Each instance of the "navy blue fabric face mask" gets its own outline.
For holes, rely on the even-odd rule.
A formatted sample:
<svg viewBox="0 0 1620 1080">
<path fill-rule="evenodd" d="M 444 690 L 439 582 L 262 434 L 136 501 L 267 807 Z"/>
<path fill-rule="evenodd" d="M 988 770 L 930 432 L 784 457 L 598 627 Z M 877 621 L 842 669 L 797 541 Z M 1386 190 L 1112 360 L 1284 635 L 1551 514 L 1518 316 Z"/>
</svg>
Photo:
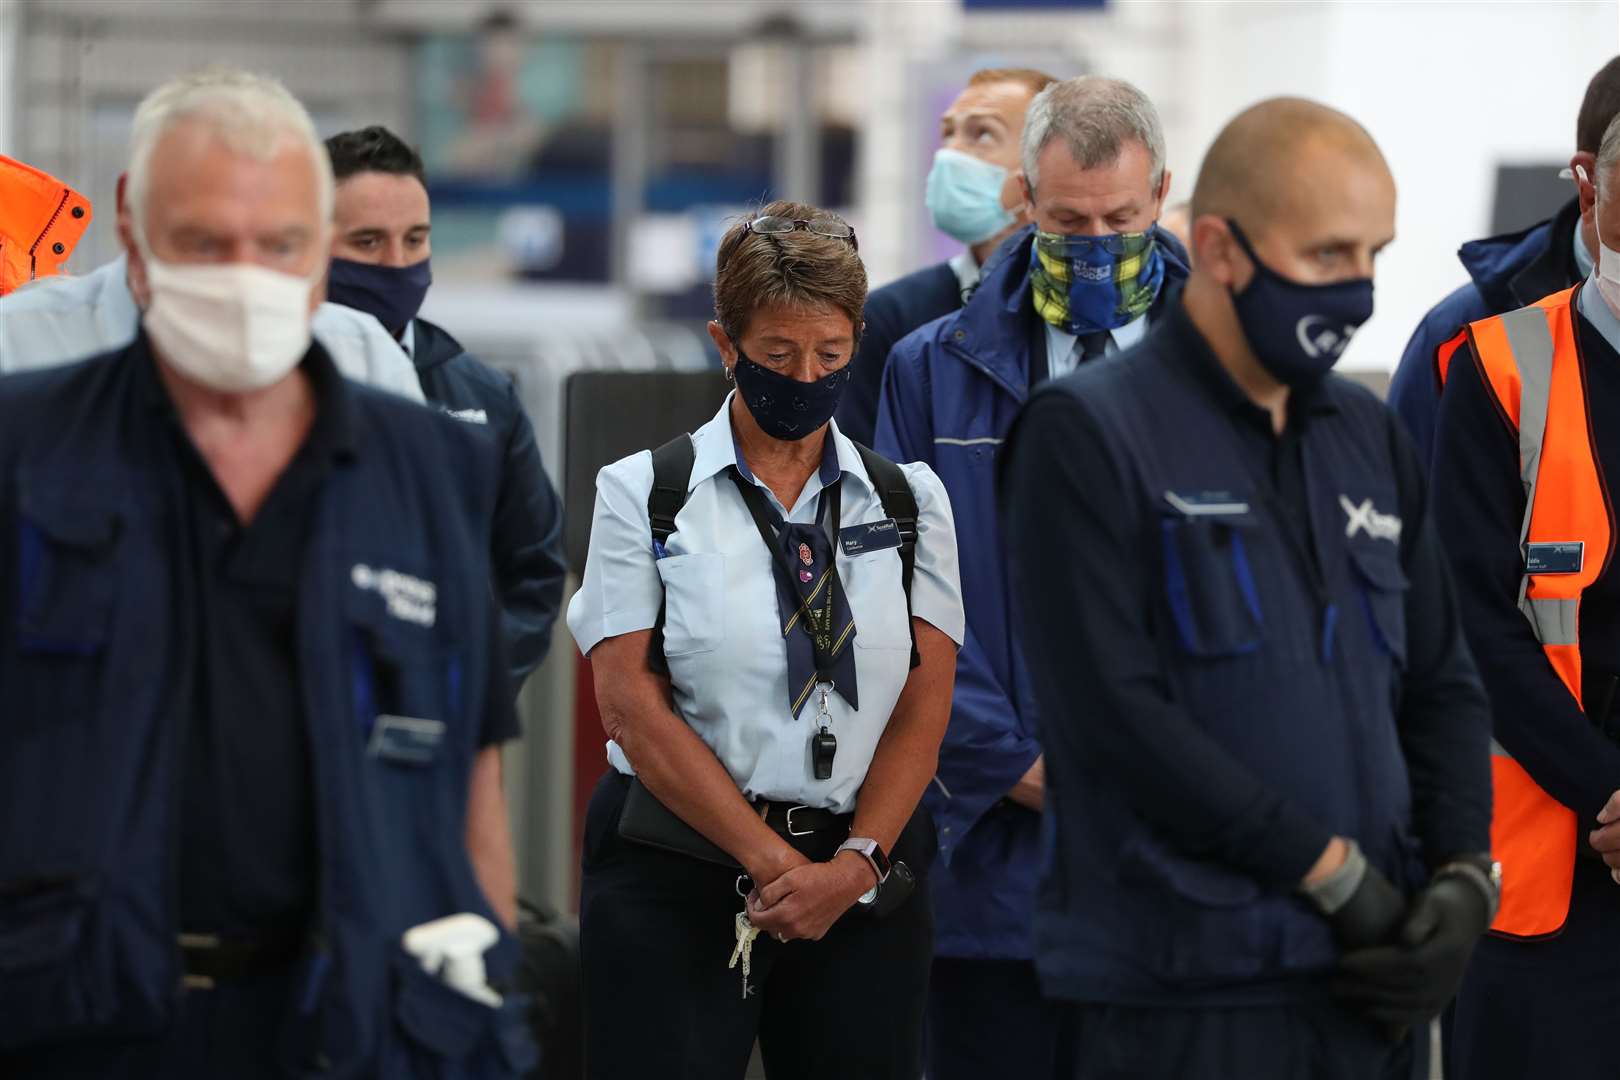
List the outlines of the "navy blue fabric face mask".
<svg viewBox="0 0 1620 1080">
<path fill-rule="evenodd" d="M 818 430 L 832 418 L 848 383 L 851 364 L 812 382 L 802 382 L 750 361 L 739 346 L 734 375 L 738 390 L 755 421 L 768 436 L 783 441 L 798 441 Z"/>
<path fill-rule="evenodd" d="M 375 316 L 386 330 L 397 338 L 417 315 L 433 278 L 429 258 L 405 267 L 382 266 L 335 257 L 331 259 L 328 283 L 328 300 Z"/>
<path fill-rule="evenodd" d="M 1254 265 L 1255 275 L 1241 293 L 1233 293 L 1234 308 L 1245 337 L 1259 362 L 1278 382 L 1291 387 L 1308 385 L 1321 379 L 1332 369 L 1358 328 L 1370 318 L 1374 309 L 1373 280 L 1366 278 L 1321 285 L 1304 285 L 1281 276 L 1260 260 L 1237 223 L 1228 219 L 1230 231 Z"/>
</svg>

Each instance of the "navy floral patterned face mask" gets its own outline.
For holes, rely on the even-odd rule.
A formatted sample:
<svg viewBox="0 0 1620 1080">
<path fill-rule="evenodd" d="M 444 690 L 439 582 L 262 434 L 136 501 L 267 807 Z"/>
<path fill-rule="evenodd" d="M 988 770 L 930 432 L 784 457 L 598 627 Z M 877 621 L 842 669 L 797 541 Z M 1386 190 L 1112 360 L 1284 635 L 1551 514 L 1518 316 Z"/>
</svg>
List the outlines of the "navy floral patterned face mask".
<svg viewBox="0 0 1620 1080">
<path fill-rule="evenodd" d="M 768 436 L 783 441 L 798 441 L 817 431 L 833 417 L 849 380 L 850 365 L 812 382 L 803 382 L 773 371 L 750 360 L 739 348 L 734 374 L 738 390 L 755 421 Z"/>
</svg>

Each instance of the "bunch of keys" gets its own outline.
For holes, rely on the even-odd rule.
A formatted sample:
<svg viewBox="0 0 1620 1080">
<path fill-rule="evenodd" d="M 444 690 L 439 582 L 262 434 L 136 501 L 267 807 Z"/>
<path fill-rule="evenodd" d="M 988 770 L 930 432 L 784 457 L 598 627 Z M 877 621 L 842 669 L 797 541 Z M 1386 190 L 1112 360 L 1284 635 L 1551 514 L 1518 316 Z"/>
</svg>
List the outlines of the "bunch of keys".
<svg viewBox="0 0 1620 1080">
<path fill-rule="evenodd" d="M 736 943 L 728 965 L 728 969 L 736 968 L 740 961 L 742 978 L 742 996 L 745 1001 L 748 997 L 751 989 L 748 982 L 751 972 L 751 954 L 753 943 L 760 931 L 751 923 L 745 907 L 744 911 L 737 913 L 734 922 Z M 736 891 L 746 899 L 752 884 L 745 874 L 737 879 Z"/>
<path fill-rule="evenodd" d="M 837 748 L 837 739 L 829 730 L 831 719 L 828 704 L 829 695 L 835 686 L 830 681 L 819 684 L 818 726 L 819 730 L 812 736 L 810 748 L 814 779 L 823 781 L 830 780 Z"/>
</svg>

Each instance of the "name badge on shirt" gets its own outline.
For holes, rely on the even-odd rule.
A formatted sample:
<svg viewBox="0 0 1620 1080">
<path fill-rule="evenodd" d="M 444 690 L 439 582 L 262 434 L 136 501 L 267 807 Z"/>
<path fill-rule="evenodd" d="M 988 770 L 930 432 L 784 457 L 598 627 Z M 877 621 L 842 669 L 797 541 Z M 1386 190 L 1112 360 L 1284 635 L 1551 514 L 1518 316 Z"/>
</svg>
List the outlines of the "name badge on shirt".
<svg viewBox="0 0 1620 1080">
<path fill-rule="evenodd" d="M 1525 570 L 1526 574 L 1573 574 L 1582 572 L 1584 564 L 1584 541 L 1556 542 L 1532 543 L 1527 545 Z"/>
<path fill-rule="evenodd" d="M 843 527 L 839 534 L 840 544 L 845 557 L 853 557 L 881 550 L 897 548 L 902 544 L 897 522 L 891 518 L 878 521 Z"/>
<path fill-rule="evenodd" d="M 371 756 L 398 764 L 419 766 L 429 764 L 435 760 L 443 739 L 446 725 L 441 721 L 384 714 L 378 716 L 374 725 L 368 751 Z"/>
</svg>

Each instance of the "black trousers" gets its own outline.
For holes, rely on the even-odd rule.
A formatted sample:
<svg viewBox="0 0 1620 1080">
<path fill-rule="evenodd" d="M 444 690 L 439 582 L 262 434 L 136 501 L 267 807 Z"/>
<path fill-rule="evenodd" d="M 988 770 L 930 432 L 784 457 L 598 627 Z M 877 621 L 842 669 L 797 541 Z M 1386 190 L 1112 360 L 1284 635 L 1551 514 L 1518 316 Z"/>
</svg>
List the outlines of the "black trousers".
<svg viewBox="0 0 1620 1080">
<path fill-rule="evenodd" d="M 1064 1062 L 1058 1080 L 1427 1080 L 1428 1027 L 1395 1046 L 1366 1023 L 1327 1001 L 1286 1006 L 1185 1009 L 1074 1005 L 1071 1024 L 1065 1025 L 1064 1038 L 1073 1041 L 1059 1053 Z"/>
<path fill-rule="evenodd" d="M 757 1037 L 770 1080 L 914 1080 L 922 1075 L 922 1031 L 934 924 L 924 876 L 935 847 L 931 818 L 919 808 L 891 854 L 918 874 L 918 886 L 908 902 L 879 920 L 852 909 L 820 941 L 779 943 L 765 934 L 755 940 L 746 992 L 739 968 L 726 968 L 735 943 L 734 919 L 744 906 L 736 891 L 736 872 L 689 857 L 623 841 L 616 830 L 629 780 L 613 772 L 597 784 L 585 825 L 581 914 L 581 943 L 585 990 L 587 1075 L 594 1080 L 742 1080 Z M 830 859 L 844 836 L 815 836 L 795 842 L 812 860 Z"/>
<path fill-rule="evenodd" d="M 8 1080 L 182 1080 L 278 1080 L 287 1076 L 278 1063 L 277 1038 L 290 995 L 290 975 L 271 975 L 233 981 L 213 990 L 186 991 L 169 1032 L 154 1039 L 81 1040 L 74 1043 L 0 1056 L 0 1076 Z"/>
<path fill-rule="evenodd" d="M 927 1021 L 927 1080 L 989 1080 L 993 1078 L 1045 1078 L 1053 1075 L 1061 1006 L 1043 999 L 1033 961 L 937 957 L 933 962 Z"/>
<path fill-rule="evenodd" d="M 1544 1077 L 1560 1080 L 1611 1080 L 1620 1075 L 1620 1060 L 1608 1038 L 1620 1010 L 1620 890 L 1602 864 L 1582 857 L 1577 861 L 1569 917 L 1558 936 L 1533 943 L 1486 937 L 1474 951 L 1447 1028 L 1446 1080 L 1523 1080 Z"/>
</svg>

